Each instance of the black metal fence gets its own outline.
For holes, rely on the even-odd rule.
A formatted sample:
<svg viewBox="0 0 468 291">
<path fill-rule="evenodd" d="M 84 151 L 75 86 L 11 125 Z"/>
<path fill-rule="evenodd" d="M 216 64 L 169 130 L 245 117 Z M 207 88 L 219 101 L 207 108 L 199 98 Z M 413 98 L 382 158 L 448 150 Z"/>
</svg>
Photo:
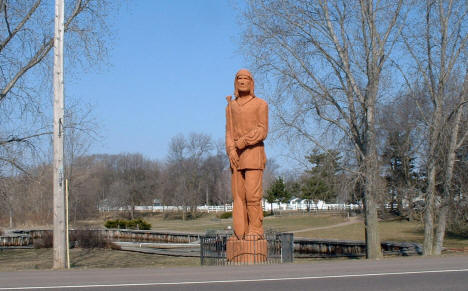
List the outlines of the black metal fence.
<svg viewBox="0 0 468 291">
<path fill-rule="evenodd" d="M 263 240 L 259 240 L 255 238 L 246 237 L 244 241 L 234 241 L 234 245 L 238 242 L 242 243 L 243 247 L 249 249 L 249 254 L 238 256 L 233 256 L 229 249 L 228 244 L 231 244 L 231 249 L 233 244 L 229 242 L 232 235 L 224 233 L 212 233 L 200 237 L 200 255 L 201 265 L 227 265 L 250 264 L 267 264 L 292 263 L 294 256 L 294 242 L 292 233 L 266 233 Z"/>
</svg>

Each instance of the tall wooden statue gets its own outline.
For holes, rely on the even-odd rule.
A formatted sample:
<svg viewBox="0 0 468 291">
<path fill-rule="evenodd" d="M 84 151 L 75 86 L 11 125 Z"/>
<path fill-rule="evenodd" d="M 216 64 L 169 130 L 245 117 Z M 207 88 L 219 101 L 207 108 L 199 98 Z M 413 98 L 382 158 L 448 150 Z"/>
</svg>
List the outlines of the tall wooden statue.
<svg viewBox="0 0 468 291">
<path fill-rule="evenodd" d="M 228 260 L 239 262 L 253 262 L 266 260 L 266 242 L 263 229 L 263 211 L 261 203 L 262 195 L 262 181 L 266 160 L 263 142 L 267 136 L 268 128 L 268 106 L 265 101 L 255 96 L 254 91 L 254 79 L 248 70 L 242 69 L 235 75 L 234 86 L 234 101 L 231 96 L 227 96 L 228 104 L 226 110 L 226 149 L 230 162 L 232 175 L 231 184 L 234 204 L 233 209 L 233 220 L 234 236 L 228 241 L 227 250 Z"/>
</svg>

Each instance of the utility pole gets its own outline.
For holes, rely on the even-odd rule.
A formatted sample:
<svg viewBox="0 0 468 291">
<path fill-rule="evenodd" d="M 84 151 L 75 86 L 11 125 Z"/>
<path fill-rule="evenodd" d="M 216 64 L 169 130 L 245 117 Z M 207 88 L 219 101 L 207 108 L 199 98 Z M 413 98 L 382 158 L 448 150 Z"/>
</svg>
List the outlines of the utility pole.
<svg viewBox="0 0 468 291">
<path fill-rule="evenodd" d="M 65 205 L 64 152 L 64 126 L 64 85 L 63 62 L 64 19 L 64 0 L 55 0 L 55 24 L 54 47 L 54 74 L 53 78 L 54 86 L 54 118 L 53 141 L 54 161 L 53 184 L 53 195 L 54 217 L 53 246 L 54 250 L 53 254 L 53 269 L 66 269 L 66 246 Z"/>
</svg>

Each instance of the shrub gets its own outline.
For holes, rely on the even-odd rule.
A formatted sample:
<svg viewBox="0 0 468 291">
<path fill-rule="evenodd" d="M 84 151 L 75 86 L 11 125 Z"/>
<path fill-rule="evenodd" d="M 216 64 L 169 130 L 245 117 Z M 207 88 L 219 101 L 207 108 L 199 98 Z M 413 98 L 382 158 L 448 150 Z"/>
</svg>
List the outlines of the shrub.
<svg viewBox="0 0 468 291">
<path fill-rule="evenodd" d="M 174 212 L 165 212 L 163 216 L 163 219 L 166 220 L 182 220 L 183 218 L 183 212 L 181 211 L 176 211 Z M 185 218 L 186 220 L 190 220 L 197 219 L 207 214 L 203 213 L 204 212 L 193 212 L 187 211 L 185 214 Z"/>
<path fill-rule="evenodd" d="M 457 221 L 448 224 L 447 235 L 453 238 L 463 239 L 467 239 L 468 237 L 468 223 L 461 221 Z"/>
<path fill-rule="evenodd" d="M 114 220 L 110 220 L 106 221 L 105 226 L 107 228 L 124 229 L 126 229 L 128 224 L 128 220 L 122 219 L 118 219 Z"/>
<path fill-rule="evenodd" d="M 149 230 L 151 229 L 151 224 L 148 223 L 140 218 L 139 219 L 129 220 L 127 223 L 127 228 L 130 229 Z"/>
<path fill-rule="evenodd" d="M 216 216 L 219 218 L 222 219 L 227 219 L 232 218 L 232 212 L 224 212 Z M 263 211 L 263 213 L 264 217 L 272 215 L 271 214 L 271 213 L 267 211 Z"/>
<path fill-rule="evenodd" d="M 218 214 L 218 218 L 223 219 L 233 218 L 232 217 L 232 212 L 225 212 L 221 213 L 219 216 Z"/>
<path fill-rule="evenodd" d="M 200 212 L 197 211 L 193 212 L 188 212 L 186 215 L 186 219 L 197 219 L 202 217 L 206 215 L 206 213 L 204 212 Z"/>
<path fill-rule="evenodd" d="M 149 230 L 151 229 L 151 224 L 148 223 L 140 218 L 139 219 L 127 220 L 122 219 L 110 220 L 106 221 L 104 225 L 107 228 L 128 229 Z"/>
<path fill-rule="evenodd" d="M 271 211 L 263 211 L 263 215 L 264 217 L 271 216 L 271 214 L 272 216 Z"/>
</svg>

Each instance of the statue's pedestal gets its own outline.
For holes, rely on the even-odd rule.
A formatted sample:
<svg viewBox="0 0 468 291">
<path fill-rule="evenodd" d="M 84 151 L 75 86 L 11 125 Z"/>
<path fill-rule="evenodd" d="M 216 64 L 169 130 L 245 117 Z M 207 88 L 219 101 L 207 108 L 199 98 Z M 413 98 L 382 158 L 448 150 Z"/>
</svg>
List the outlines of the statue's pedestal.
<svg viewBox="0 0 468 291">
<path fill-rule="evenodd" d="M 263 239 L 258 240 L 257 237 L 251 239 L 247 238 L 239 241 L 236 237 L 233 236 L 228 239 L 226 247 L 226 257 L 228 262 L 235 263 L 249 264 L 262 263 L 267 261 L 267 240 Z"/>
</svg>

